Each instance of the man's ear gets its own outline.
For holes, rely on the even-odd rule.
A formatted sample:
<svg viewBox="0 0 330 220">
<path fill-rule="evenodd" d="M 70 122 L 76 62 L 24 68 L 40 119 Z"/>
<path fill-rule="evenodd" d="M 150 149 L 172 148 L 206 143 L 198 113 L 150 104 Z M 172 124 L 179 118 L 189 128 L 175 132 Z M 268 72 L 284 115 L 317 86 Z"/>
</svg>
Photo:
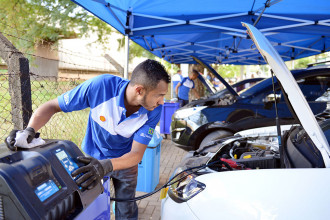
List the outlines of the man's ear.
<svg viewBox="0 0 330 220">
<path fill-rule="evenodd" d="M 139 95 L 144 95 L 145 89 L 142 85 L 137 85 L 135 88 L 136 94 Z"/>
</svg>

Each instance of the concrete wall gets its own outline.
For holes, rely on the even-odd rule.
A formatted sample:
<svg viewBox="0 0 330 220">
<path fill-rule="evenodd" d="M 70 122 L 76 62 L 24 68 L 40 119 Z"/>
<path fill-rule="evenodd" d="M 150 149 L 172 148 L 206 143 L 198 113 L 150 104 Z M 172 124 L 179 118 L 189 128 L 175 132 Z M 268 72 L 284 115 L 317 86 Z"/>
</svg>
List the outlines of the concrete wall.
<svg viewBox="0 0 330 220">
<path fill-rule="evenodd" d="M 109 49 L 104 49 L 104 47 L 98 43 L 94 43 L 97 38 L 91 35 L 89 38 L 75 39 L 66 39 L 60 40 L 59 45 L 59 57 L 60 61 L 68 61 L 66 62 L 60 62 L 59 67 L 61 74 L 65 74 L 64 70 L 69 70 L 75 71 L 80 70 L 89 70 L 87 71 L 95 75 L 99 71 L 100 74 L 104 73 L 108 73 L 118 75 L 117 69 L 108 62 L 104 57 L 105 54 L 109 54 L 113 58 L 122 66 L 124 66 L 125 60 L 125 55 L 124 48 L 118 50 L 118 39 L 122 38 L 122 35 L 115 32 L 114 31 L 111 35 L 110 43 L 105 46 Z M 132 72 L 135 67 L 141 62 L 145 60 L 145 58 L 135 58 L 129 65 L 129 72 Z M 67 71 L 67 74 L 71 74 L 70 71 Z"/>
<path fill-rule="evenodd" d="M 59 63 L 58 51 L 52 49 L 52 44 L 44 43 L 45 44 L 40 44 L 36 46 L 35 51 L 35 57 L 32 57 L 30 64 L 30 71 L 35 74 L 39 76 L 43 76 L 48 77 L 55 79 L 58 75 Z M 33 74 L 32 77 L 34 77 Z"/>
</svg>

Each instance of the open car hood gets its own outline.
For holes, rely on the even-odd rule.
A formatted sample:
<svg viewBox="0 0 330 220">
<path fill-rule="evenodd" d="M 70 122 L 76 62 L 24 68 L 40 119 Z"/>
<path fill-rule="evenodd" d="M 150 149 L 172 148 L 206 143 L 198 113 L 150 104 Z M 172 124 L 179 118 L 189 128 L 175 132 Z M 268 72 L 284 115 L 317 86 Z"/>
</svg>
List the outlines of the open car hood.
<svg viewBox="0 0 330 220">
<path fill-rule="evenodd" d="M 191 57 L 197 62 L 197 63 L 201 65 L 205 68 L 221 81 L 231 94 L 235 96 L 239 96 L 235 90 L 226 82 L 224 78 L 219 75 L 213 68 L 199 58 L 194 56 Z"/>
<path fill-rule="evenodd" d="M 208 79 L 203 76 L 204 75 L 199 74 L 198 77 L 198 78 L 206 88 L 211 94 L 215 94 L 216 92 L 216 90 L 213 85 Z"/>
<path fill-rule="evenodd" d="M 265 60 L 269 65 L 280 82 L 284 90 L 288 97 L 288 101 L 289 101 L 295 113 L 299 119 L 303 127 L 321 153 L 326 167 L 330 167 L 330 158 L 329 160 L 330 150 L 329 145 L 325 136 L 319 125 L 316 120 L 314 115 L 310 108 L 299 87 L 291 73 L 278 53 L 271 44 L 265 37 L 261 32 L 252 25 L 246 23 L 242 23 L 244 27 L 246 27 L 249 35 L 255 44 L 257 48 Z"/>
</svg>

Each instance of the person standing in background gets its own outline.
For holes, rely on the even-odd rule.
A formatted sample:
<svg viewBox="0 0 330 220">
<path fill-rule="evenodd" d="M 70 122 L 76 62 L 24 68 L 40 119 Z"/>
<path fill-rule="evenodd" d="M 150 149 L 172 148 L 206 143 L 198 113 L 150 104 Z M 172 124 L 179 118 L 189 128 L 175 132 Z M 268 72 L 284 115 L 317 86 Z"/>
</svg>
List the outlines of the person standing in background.
<svg viewBox="0 0 330 220">
<path fill-rule="evenodd" d="M 212 81 L 212 83 L 218 92 L 219 90 L 220 92 L 220 85 L 221 83 L 219 79 L 215 77 L 214 77 Z"/>
<path fill-rule="evenodd" d="M 193 91 L 196 98 L 199 99 L 200 97 L 195 88 L 194 80 L 197 78 L 199 74 L 197 70 L 193 70 L 193 71 L 189 73 L 188 77 L 184 77 L 181 82 L 178 83 L 175 89 L 176 95 L 177 93 L 178 98 L 181 103 L 180 105 L 181 107 L 189 103 L 189 91 L 191 90 Z"/>
<path fill-rule="evenodd" d="M 182 81 L 183 77 L 182 75 L 182 71 L 180 70 L 178 70 L 176 74 L 173 75 L 172 80 L 173 85 L 172 89 L 173 93 L 173 98 L 177 98 L 178 97 L 176 93 L 175 94 L 175 89 L 178 83 Z"/>
<path fill-rule="evenodd" d="M 212 82 L 212 78 L 213 78 L 211 73 L 208 73 L 206 77 L 210 82 Z"/>
</svg>

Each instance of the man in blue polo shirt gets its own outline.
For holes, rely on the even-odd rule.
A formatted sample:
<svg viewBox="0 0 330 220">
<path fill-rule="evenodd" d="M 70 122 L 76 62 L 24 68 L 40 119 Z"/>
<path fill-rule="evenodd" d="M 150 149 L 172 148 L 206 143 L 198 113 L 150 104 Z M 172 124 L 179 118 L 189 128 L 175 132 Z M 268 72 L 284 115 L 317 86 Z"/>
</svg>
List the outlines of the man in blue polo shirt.
<svg viewBox="0 0 330 220">
<path fill-rule="evenodd" d="M 197 70 L 193 70 L 193 71 L 189 73 L 188 77 L 184 77 L 177 85 L 175 89 L 175 91 L 178 97 L 179 102 L 180 100 L 180 105 L 183 106 L 189 103 L 189 93 L 191 89 L 193 91 L 196 98 L 199 99 L 200 97 L 195 88 L 194 80 L 198 77 L 199 74 Z"/>
<path fill-rule="evenodd" d="M 90 111 L 86 133 L 82 146 L 85 153 L 90 156 L 78 158 L 78 160 L 86 165 L 81 167 L 72 173 L 73 177 L 82 174 L 75 182 L 83 188 L 89 189 L 93 188 L 108 172 L 113 180 L 116 198 L 134 198 L 137 182 L 137 176 L 138 164 L 142 159 L 145 150 L 148 144 L 151 139 L 156 125 L 160 119 L 164 97 L 168 90 L 168 85 L 170 78 L 163 66 L 158 61 L 146 60 L 137 66 L 134 70 L 130 81 L 119 77 L 107 74 L 101 75 L 87 81 L 81 84 L 72 90 L 63 94 L 56 99 L 47 102 L 39 107 L 34 113 L 29 121 L 28 128 L 23 131 L 27 144 L 35 136 L 35 132 L 45 125 L 54 114 L 61 111 L 68 112 L 84 109 L 89 107 Z M 138 219 L 138 210 L 136 202 L 118 202 L 115 209 L 116 219 Z M 17 136 L 13 135 L 7 138 L 6 142 L 10 143 Z"/>
<path fill-rule="evenodd" d="M 175 92 L 175 87 L 176 89 L 177 84 L 181 82 L 183 78 L 181 70 L 178 70 L 177 73 L 172 76 L 172 82 L 173 86 L 172 88 L 173 94 L 173 98 L 177 98 L 177 96 Z"/>
</svg>

